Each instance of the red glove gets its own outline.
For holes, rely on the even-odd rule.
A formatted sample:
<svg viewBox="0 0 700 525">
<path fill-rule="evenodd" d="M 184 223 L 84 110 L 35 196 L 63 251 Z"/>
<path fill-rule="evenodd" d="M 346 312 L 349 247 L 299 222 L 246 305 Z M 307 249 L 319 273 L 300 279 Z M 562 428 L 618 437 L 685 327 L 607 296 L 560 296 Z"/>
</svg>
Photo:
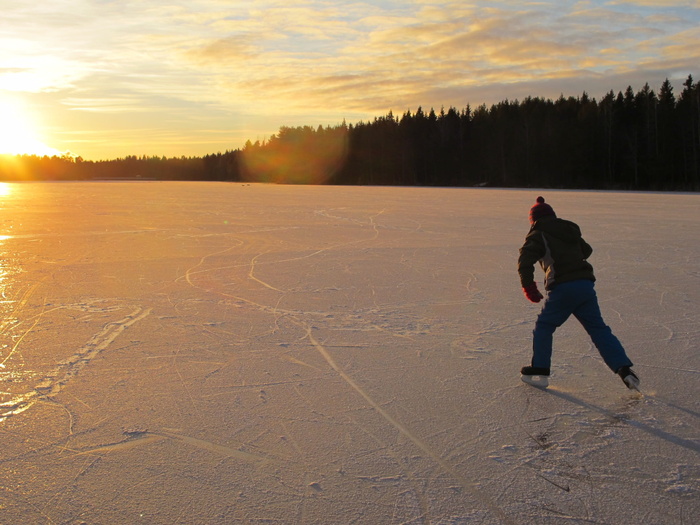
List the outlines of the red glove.
<svg viewBox="0 0 700 525">
<path fill-rule="evenodd" d="M 535 282 L 534 282 L 529 285 L 523 288 L 524 293 L 528 300 L 534 303 L 539 303 L 543 299 L 543 295 L 539 291 Z"/>
</svg>

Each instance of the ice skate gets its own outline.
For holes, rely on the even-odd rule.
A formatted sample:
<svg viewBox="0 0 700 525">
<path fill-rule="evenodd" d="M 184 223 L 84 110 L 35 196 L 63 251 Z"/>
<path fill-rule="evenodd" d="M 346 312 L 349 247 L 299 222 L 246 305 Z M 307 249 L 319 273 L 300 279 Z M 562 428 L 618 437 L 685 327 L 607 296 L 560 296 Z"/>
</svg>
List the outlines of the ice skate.
<svg viewBox="0 0 700 525">
<path fill-rule="evenodd" d="M 634 390 L 639 391 L 640 381 L 637 375 L 633 372 L 629 366 L 624 366 L 617 371 L 617 373 L 628 388 Z"/>
<path fill-rule="evenodd" d="M 539 388 L 546 388 L 549 383 L 550 369 L 541 367 L 526 366 L 521 369 L 521 380 L 526 383 Z"/>
</svg>

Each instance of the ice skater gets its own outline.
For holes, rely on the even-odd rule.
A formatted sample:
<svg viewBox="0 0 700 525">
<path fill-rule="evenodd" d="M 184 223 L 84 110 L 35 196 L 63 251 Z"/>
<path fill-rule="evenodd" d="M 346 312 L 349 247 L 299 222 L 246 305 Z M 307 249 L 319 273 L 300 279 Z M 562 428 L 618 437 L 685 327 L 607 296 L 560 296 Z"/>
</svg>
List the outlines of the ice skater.
<svg viewBox="0 0 700 525">
<path fill-rule="evenodd" d="M 573 314 L 584 327 L 608 367 L 620 377 L 628 388 L 638 390 L 639 379 L 631 369 L 633 365 L 620 342 L 603 320 L 594 288 L 595 278 L 592 265 L 587 261 L 593 251 L 591 247 L 582 237 L 579 226 L 573 222 L 557 218 L 553 209 L 542 197 L 538 197 L 534 206 L 530 209 L 529 216 L 531 227 L 519 252 L 518 271 L 524 293 L 531 302 L 538 303 L 544 298 L 534 280 L 534 264 L 539 262 L 545 274 L 544 286 L 547 296 L 541 311 L 537 318 L 533 334 L 533 352 L 531 365 L 521 368 L 521 376 L 524 381 L 539 386 L 547 386 L 550 373 L 554 332 Z"/>
</svg>

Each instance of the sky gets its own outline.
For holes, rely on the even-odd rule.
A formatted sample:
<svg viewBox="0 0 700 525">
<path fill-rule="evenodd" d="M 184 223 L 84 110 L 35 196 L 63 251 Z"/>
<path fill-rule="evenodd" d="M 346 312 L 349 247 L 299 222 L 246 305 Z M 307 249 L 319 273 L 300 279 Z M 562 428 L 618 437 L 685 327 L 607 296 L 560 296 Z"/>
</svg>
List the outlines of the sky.
<svg viewBox="0 0 700 525">
<path fill-rule="evenodd" d="M 387 0 L 383 1 L 287 0 L 235 1 L 211 0 L 45 0 L 41 2 L 0 0 L 0 152 L 45 154 L 70 152 L 87 160 L 113 159 L 129 155 L 198 156 L 242 148 L 246 141 L 266 140 L 283 126 L 333 126 L 371 120 L 392 112 L 397 116 L 418 109 L 461 108 L 534 97 L 580 96 L 584 91 L 598 99 L 610 91 L 639 90 L 647 82 L 656 92 L 667 77 L 678 95 L 687 76 L 700 77 L 700 0 L 520 1 Z"/>
</svg>

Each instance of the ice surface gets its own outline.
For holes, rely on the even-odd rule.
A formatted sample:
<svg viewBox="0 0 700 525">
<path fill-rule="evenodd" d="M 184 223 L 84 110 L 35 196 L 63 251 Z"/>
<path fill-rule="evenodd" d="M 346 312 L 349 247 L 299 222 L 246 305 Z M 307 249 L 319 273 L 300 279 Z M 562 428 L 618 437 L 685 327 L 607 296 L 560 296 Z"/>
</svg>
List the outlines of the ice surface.
<svg viewBox="0 0 700 525">
<path fill-rule="evenodd" d="M 525 190 L 318 187 L 171 182 L 167 183 L 29 183 L 0 186 L 0 291 L 0 380 L 0 523 L 186 523 L 549 524 L 600 523 L 690 524 L 700 515 L 700 364 L 698 360 L 700 284 L 700 197 L 693 195 L 545 191 L 544 196 L 560 216 L 578 222 L 595 251 L 592 257 L 603 314 L 635 363 L 643 395 L 632 392 L 604 366 L 583 330 L 572 320 L 556 333 L 551 385 L 546 391 L 521 383 L 518 370 L 529 361 L 530 334 L 538 308 L 523 297 L 515 268 L 518 250 L 528 229 L 527 211 L 540 192 Z"/>
</svg>

